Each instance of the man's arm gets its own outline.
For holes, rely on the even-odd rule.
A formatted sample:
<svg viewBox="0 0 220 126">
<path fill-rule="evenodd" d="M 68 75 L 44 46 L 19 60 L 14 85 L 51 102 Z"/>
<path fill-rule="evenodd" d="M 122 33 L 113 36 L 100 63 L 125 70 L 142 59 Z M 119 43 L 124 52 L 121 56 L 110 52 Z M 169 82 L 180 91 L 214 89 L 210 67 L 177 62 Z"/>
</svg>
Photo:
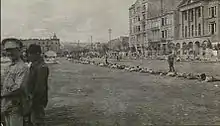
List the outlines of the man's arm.
<svg viewBox="0 0 220 126">
<path fill-rule="evenodd" d="M 48 77 L 49 73 L 49 68 L 47 66 L 43 66 L 39 68 L 38 71 L 37 75 L 36 84 L 34 90 L 33 94 L 34 93 L 38 93 L 36 94 L 42 93 L 46 90 L 47 86 Z"/>
<path fill-rule="evenodd" d="M 29 71 L 28 67 L 24 67 L 18 71 L 15 78 L 15 84 L 11 87 L 12 89 L 12 91 L 7 93 L 2 96 L 2 98 L 6 98 L 5 97 L 9 98 L 17 96 L 22 94 L 24 89 L 27 84 L 28 77 L 29 73 Z"/>
</svg>

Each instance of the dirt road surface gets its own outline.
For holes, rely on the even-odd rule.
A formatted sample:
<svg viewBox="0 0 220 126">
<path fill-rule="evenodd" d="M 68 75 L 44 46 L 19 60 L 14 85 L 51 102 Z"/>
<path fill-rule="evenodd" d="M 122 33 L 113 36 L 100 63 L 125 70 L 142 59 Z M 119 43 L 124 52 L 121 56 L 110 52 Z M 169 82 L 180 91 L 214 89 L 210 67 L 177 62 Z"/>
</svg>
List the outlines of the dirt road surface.
<svg viewBox="0 0 220 126">
<path fill-rule="evenodd" d="M 90 65 L 74 64 L 64 60 L 61 60 L 61 64 L 53 65 L 49 66 L 51 72 L 49 82 L 49 103 L 47 109 L 47 114 L 46 121 L 49 126 L 135 126 L 171 124 L 177 125 L 186 124 L 198 124 L 203 125 L 220 124 L 220 84 L 216 83 L 206 83 L 190 80 L 182 80 L 178 78 L 164 77 L 138 73 L 132 73 L 116 70 L 112 70 L 108 68 L 102 68 Z"/>
</svg>

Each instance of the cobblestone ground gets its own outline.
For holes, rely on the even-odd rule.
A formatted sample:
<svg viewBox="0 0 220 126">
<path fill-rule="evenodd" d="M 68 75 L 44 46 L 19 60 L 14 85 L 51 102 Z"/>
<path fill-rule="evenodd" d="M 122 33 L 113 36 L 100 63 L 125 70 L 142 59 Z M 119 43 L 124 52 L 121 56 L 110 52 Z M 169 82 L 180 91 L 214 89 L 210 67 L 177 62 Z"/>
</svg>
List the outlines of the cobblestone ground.
<svg viewBox="0 0 220 126">
<path fill-rule="evenodd" d="M 209 75 L 216 76 L 220 77 L 220 64 L 219 62 L 215 63 L 211 63 L 195 62 L 176 62 L 175 64 L 175 68 L 177 72 L 195 73 L 205 73 Z M 141 65 L 141 66 L 157 70 L 167 70 L 168 72 L 168 64 L 166 60 L 124 60 L 118 61 L 114 59 L 109 59 L 109 61 L 116 63 L 128 65 Z M 94 58 L 93 60 L 97 61 L 101 61 L 104 62 L 104 59 L 102 59 Z"/>
<path fill-rule="evenodd" d="M 130 126 L 159 125 L 198 124 L 203 125 L 220 124 L 220 85 L 217 83 L 206 83 L 190 80 L 183 80 L 176 78 L 157 76 L 146 74 L 125 72 L 117 70 L 113 70 L 106 68 L 101 68 L 97 66 L 77 64 L 72 63 L 64 60 L 60 60 L 61 64 L 53 65 L 50 66 L 49 88 L 49 102 L 46 113 L 46 122 L 48 126 L 117 126 Z"/>
</svg>

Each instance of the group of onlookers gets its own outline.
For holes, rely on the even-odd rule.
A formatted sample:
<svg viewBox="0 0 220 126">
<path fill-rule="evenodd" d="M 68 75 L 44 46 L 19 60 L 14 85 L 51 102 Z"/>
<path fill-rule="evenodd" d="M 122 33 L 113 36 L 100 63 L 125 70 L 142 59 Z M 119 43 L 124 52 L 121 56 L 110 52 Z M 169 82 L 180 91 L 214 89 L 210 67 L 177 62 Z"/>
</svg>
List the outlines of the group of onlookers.
<svg viewBox="0 0 220 126">
<path fill-rule="evenodd" d="M 46 107 L 48 100 L 48 83 L 49 69 L 42 56 L 41 55 L 41 47 L 34 44 L 30 45 L 26 53 L 22 54 L 23 52 L 22 47 L 23 47 L 22 43 L 19 39 L 11 38 L 7 38 L 2 41 L 2 45 L 4 48 L 8 57 L 11 59 L 10 65 L 5 69 L 1 80 L 3 80 L 1 84 L 1 125 L 8 126 L 44 126 L 45 107 Z"/>
</svg>

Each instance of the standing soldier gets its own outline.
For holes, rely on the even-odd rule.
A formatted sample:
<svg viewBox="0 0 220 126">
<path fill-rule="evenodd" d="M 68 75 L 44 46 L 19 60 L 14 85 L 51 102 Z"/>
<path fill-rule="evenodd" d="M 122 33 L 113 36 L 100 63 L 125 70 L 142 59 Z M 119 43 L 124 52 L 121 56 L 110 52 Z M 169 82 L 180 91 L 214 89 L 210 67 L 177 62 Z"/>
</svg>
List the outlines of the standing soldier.
<svg viewBox="0 0 220 126">
<path fill-rule="evenodd" d="M 27 79 L 28 79 L 29 69 L 28 67 L 21 58 L 21 53 L 22 43 L 20 40 L 13 38 L 3 39 L 2 43 L 6 51 L 8 56 L 11 60 L 11 64 L 5 69 L 3 77 L 3 83 L 2 85 L 3 87 L 1 91 L 1 117 L 4 121 L 6 126 L 23 126 L 23 110 L 24 106 L 22 101 L 27 98 L 26 97 L 25 90 Z"/>
<path fill-rule="evenodd" d="M 105 63 L 108 64 L 108 55 L 106 53 L 105 58 Z"/>
<path fill-rule="evenodd" d="M 31 107 L 31 112 L 29 116 L 30 118 L 30 120 L 33 126 L 42 126 L 46 125 L 44 123 L 45 110 L 44 110 L 47 105 L 48 101 L 48 81 L 49 69 L 45 62 L 44 61 L 43 57 L 41 55 L 41 48 L 40 46 L 35 44 L 31 44 L 28 49 L 28 58 L 32 63 L 30 67 L 30 72 L 28 84 L 29 85 L 28 90 L 31 95 L 32 106 Z"/>
<path fill-rule="evenodd" d="M 173 51 L 170 51 L 168 57 L 169 71 L 170 72 L 175 72 L 174 65 L 174 57 L 175 57 L 173 53 L 171 52 Z"/>
</svg>

